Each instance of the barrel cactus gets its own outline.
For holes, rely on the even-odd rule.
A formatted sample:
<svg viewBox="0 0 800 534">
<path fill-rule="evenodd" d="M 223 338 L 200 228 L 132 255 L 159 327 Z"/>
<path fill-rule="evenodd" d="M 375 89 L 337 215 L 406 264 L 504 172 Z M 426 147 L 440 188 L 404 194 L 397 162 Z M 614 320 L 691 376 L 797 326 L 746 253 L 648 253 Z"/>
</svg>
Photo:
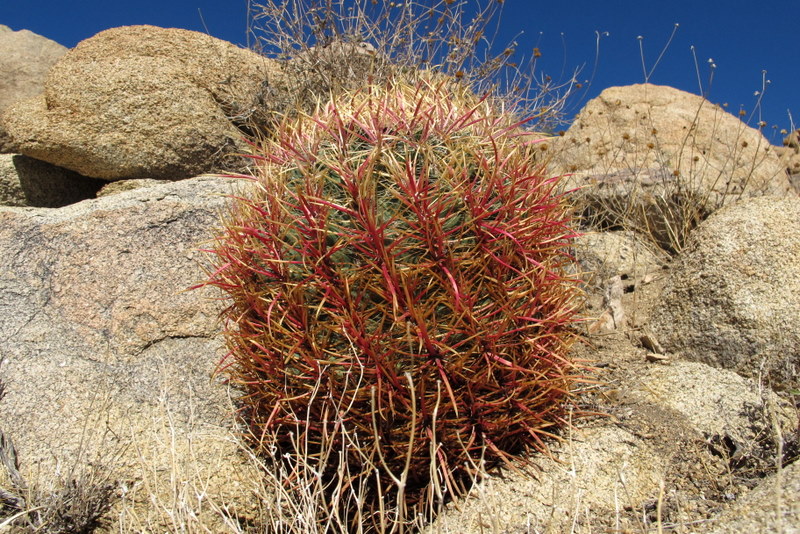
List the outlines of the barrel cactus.
<svg viewBox="0 0 800 534">
<path fill-rule="evenodd" d="M 568 250 L 573 235 L 566 206 L 556 191 L 557 179 L 543 176 L 533 146 L 537 139 L 491 98 L 480 98 L 458 84 L 429 80 L 370 86 L 336 97 L 312 114 L 285 120 L 273 137 L 257 149 L 254 174 L 234 201 L 211 250 L 214 265 L 207 283 L 225 291 L 230 306 L 223 312 L 228 353 L 220 368 L 243 389 L 241 417 L 261 452 L 290 458 L 302 449 L 305 462 L 325 456 L 323 481 L 348 473 L 345 487 L 366 486 L 359 503 L 375 513 L 380 497 L 393 496 L 408 508 L 458 492 L 459 481 L 474 474 L 475 466 L 513 460 L 532 448 L 546 451 L 546 442 L 564 421 L 582 370 L 567 354 L 575 338 L 579 292 Z"/>
</svg>

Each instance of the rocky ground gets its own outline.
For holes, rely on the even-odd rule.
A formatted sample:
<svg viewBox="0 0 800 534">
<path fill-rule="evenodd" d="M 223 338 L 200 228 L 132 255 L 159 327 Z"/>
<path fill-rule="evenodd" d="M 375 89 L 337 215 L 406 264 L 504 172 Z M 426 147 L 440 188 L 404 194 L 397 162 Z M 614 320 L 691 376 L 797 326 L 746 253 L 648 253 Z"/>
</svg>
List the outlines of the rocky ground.
<svg viewBox="0 0 800 534">
<path fill-rule="evenodd" d="M 13 526 L 21 532 L 255 532 L 277 517 L 289 531 L 304 532 L 314 504 L 300 503 L 286 516 L 260 463 L 237 438 L 231 391 L 211 375 L 223 351 L 216 317 L 223 303 L 209 290 L 185 291 L 205 277 L 201 251 L 237 181 L 217 176 L 194 176 L 215 167 L 235 132 L 231 101 L 196 76 L 201 71 L 212 78 L 230 70 L 191 55 L 211 38 L 144 27 L 104 32 L 66 55 L 34 96 L 26 95 L 3 111 L 0 130 L 6 153 L 0 156 L 0 398 L 0 531 Z M 588 105 L 565 135 L 542 143 L 552 174 L 567 173 L 564 184 L 587 233 L 574 246 L 587 293 L 585 339 L 573 354 L 591 368 L 591 380 L 583 385 L 573 424 L 552 447 L 552 456 L 532 454 L 529 465 L 496 473 L 474 486 L 470 497 L 451 503 L 428 528 L 432 532 L 799 532 L 798 410 L 800 359 L 800 208 L 796 188 L 797 134 L 788 136 L 785 147 L 771 147 L 759 132 L 698 97 L 666 87 L 642 85 L 610 89 Z M 150 144 L 143 162 L 137 143 L 166 128 L 102 110 L 138 104 L 142 114 L 188 125 L 197 114 L 215 118 L 217 125 L 203 121 L 205 145 L 180 128 Z M 258 79 L 265 64 L 216 42 L 226 60 L 240 63 L 246 103 L 265 97 Z M 75 91 L 82 62 L 100 58 L 124 65 L 128 85 L 99 76 Z M 182 89 L 146 95 L 153 58 L 172 55 L 163 61 L 160 82 Z M 59 106 L 82 95 L 74 104 L 88 112 L 76 118 Z M 118 45 L 132 39 L 147 42 L 146 51 Z M 169 44 L 179 37 L 190 43 L 176 51 Z"/>
<path fill-rule="evenodd" d="M 7 208 L 1 212 L 3 313 L 3 365 L 0 371 L 6 386 L 2 429 L 14 440 L 25 479 L 46 485 L 58 484 L 58 477 L 96 465 L 108 470 L 100 477 L 115 487 L 111 531 L 168 528 L 168 519 L 235 532 L 242 527 L 225 526 L 224 515 L 257 518 L 262 511 L 252 495 L 264 494 L 256 469 L 232 433 L 232 407 L 223 387 L 208 378 L 220 353 L 211 295 L 181 291 L 202 277 L 195 247 L 209 228 L 232 183 L 209 177 L 136 189 L 48 212 L 37 209 Z M 764 532 L 789 532 L 798 515 L 796 486 L 797 418 L 794 389 L 776 394 L 760 380 L 665 352 L 649 325 L 663 307 L 662 299 L 676 263 L 631 232 L 588 233 L 578 244 L 577 256 L 596 273 L 588 279 L 587 315 L 606 318 L 586 324 L 589 335 L 574 353 L 595 370 L 579 404 L 582 411 L 603 414 L 579 418 L 553 449 L 553 458 L 539 455 L 521 472 L 507 471 L 476 486 L 473 498 L 453 504 L 432 527 L 441 531 L 556 532 L 640 531 L 658 528 L 680 532 L 725 531 L 747 514 L 762 513 Z M 744 504 L 762 494 L 769 500 L 758 508 Z"/>
</svg>

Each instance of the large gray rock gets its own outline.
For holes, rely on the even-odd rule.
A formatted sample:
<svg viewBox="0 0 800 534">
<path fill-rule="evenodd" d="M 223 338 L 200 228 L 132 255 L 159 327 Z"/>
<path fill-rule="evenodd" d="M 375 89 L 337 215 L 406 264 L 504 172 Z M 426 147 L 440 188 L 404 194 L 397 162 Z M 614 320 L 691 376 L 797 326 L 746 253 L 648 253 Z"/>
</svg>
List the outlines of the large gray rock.
<svg viewBox="0 0 800 534">
<path fill-rule="evenodd" d="M 800 228 L 800 204 L 796 198 L 762 197 L 741 202 L 719 211 L 694 231 L 688 248 L 676 260 L 652 321 L 652 326 L 662 345 L 686 358 L 729 369 L 753 378 L 769 377 L 775 387 L 792 388 L 800 385 Z"/>
<path fill-rule="evenodd" d="M 561 164 L 581 176 L 664 167 L 681 178 L 685 187 L 693 188 L 713 197 L 770 194 L 783 194 L 789 190 L 787 177 L 773 148 L 758 130 L 748 127 L 737 118 L 699 96 L 666 86 L 641 84 L 608 88 L 583 108 L 563 138 L 565 155 Z"/>
<path fill-rule="evenodd" d="M 12 105 L 1 118 L 20 153 L 78 172 L 86 176 L 110 180 L 147 178 L 177 180 L 216 170 L 239 169 L 243 159 L 234 155 L 243 152 L 242 134 L 231 122 L 232 118 L 243 114 L 264 96 L 271 80 L 273 63 L 255 53 L 197 32 L 148 26 L 132 26 L 106 30 L 78 44 L 50 70 L 43 95 Z"/>
<path fill-rule="evenodd" d="M 46 343 L 50 335 L 57 335 L 60 353 L 70 351 L 82 357 L 103 347 L 112 355 L 125 360 L 162 339 L 212 336 L 215 326 L 215 312 L 198 292 L 182 292 L 203 276 L 196 263 L 200 255 L 195 249 L 210 233 L 217 220 L 216 211 L 224 202 L 223 194 L 230 189 L 230 180 L 209 177 L 196 179 L 182 187 L 170 184 L 82 202 L 55 211 L 7 208 L 0 211 L 0 243 L 5 248 L 0 254 L 4 320 L 0 336 L 7 354 L 28 350 L 31 343 Z M 40 309 L 36 302 L 46 302 L 47 306 Z M 45 344 L 37 350 L 51 350 Z"/>
<path fill-rule="evenodd" d="M 14 102 L 41 94 L 47 73 L 52 65 L 67 52 L 67 48 L 53 41 L 27 30 L 13 31 L 7 26 L 0 25 L 0 116 L 4 109 Z M 14 152 L 10 140 L 0 124 L 0 153 Z"/>
<path fill-rule="evenodd" d="M 85 177 L 73 172 L 27 156 L 10 154 L 0 154 L 0 205 L 10 206 L 59 207 L 94 197 L 105 182 Z"/>
<path fill-rule="evenodd" d="M 576 195 L 584 215 L 600 227 L 622 227 L 648 234 L 659 245 L 672 252 L 680 250 L 692 228 L 716 209 L 739 198 L 769 194 L 778 195 L 795 194 L 777 151 L 758 130 L 749 127 L 732 115 L 701 97 L 669 87 L 642 84 L 606 89 L 583 108 L 563 137 L 551 141 L 553 157 L 552 170 L 557 173 L 571 173 L 564 185 L 567 189 L 580 188 Z"/>
<path fill-rule="evenodd" d="M 130 191 L 57 209 L 0 208 L 0 356 L 5 360 L 0 367 L 6 393 L 0 404 L 0 429 L 15 441 L 25 479 L 45 488 L 62 472 L 60 466 L 72 466 L 76 471 L 96 464 L 110 469 L 116 495 L 123 491 L 127 522 L 168 513 L 158 508 L 178 498 L 175 484 L 208 484 L 203 499 L 236 504 L 239 476 L 252 477 L 232 434 L 232 408 L 224 387 L 209 377 L 224 352 L 216 321 L 220 305 L 207 290 L 185 290 L 204 278 L 198 248 L 208 237 L 232 184 L 227 179 L 204 177 Z M 174 505 L 188 507 L 214 531 L 222 531 L 213 519 L 217 514 L 189 496 Z M 169 531 L 154 518 L 152 523 L 131 527 L 131 531 Z"/>
</svg>

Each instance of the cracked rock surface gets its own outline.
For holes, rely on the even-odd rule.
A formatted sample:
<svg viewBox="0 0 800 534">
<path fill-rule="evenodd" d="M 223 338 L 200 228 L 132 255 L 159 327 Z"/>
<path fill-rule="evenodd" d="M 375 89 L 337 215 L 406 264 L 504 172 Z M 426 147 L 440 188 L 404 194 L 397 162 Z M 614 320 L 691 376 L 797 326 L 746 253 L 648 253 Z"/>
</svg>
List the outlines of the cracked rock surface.
<svg viewBox="0 0 800 534">
<path fill-rule="evenodd" d="M 13 438 L 24 469 L 46 473 L 55 466 L 69 466 L 119 454 L 113 463 L 123 470 L 148 457 L 155 472 L 169 473 L 181 446 L 157 448 L 160 432 L 166 428 L 173 440 L 190 436 L 193 449 L 234 461 L 236 457 L 224 436 L 232 421 L 226 389 L 209 378 L 223 351 L 216 322 L 219 303 L 205 290 L 185 291 L 203 278 L 199 246 L 207 239 L 233 186 L 230 179 L 206 176 L 89 200 L 56 210 L 33 208 L 0 208 L 0 353 L 5 394 L 0 413 L 0 428 Z M 198 421 L 202 421 L 203 432 L 196 436 Z"/>
</svg>

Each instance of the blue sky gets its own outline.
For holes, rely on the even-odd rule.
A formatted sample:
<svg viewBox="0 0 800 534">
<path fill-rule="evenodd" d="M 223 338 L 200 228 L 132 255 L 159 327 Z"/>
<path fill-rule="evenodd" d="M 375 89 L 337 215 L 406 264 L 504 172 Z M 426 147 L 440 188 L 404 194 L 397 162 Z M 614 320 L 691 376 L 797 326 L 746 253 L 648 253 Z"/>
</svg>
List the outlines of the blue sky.
<svg viewBox="0 0 800 534">
<path fill-rule="evenodd" d="M 800 127 L 800 55 L 797 51 L 797 24 L 800 19 L 800 0 L 770 0 L 758 6 L 752 1 L 733 0 L 721 1 L 582 0 L 539 2 L 532 0 L 504 0 L 497 43 L 518 42 L 517 53 L 528 53 L 537 45 L 543 56 L 536 65 L 542 72 L 558 79 L 565 67 L 568 72 L 583 65 L 581 78 L 588 79 L 595 73 L 589 90 L 572 103 L 573 112 L 606 87 L 645 82 L 638 37 L 642 36 L 646 68 L 649 72 L 678 22 L 679 27 L 664 56 L 648 78 L 651 83 L 668 85 L 699 94 L 701 90 L 691 50 L 693 45 L 700 68 L 700 82 L 709 99 L 716 103 L 726 103 L 733 114 L 744 108 L 752 125 L 763 119 L 767 124 L 765 134 L 774 143 L 780 143 L 779 129 L 792 127 L 787 109 L 794 113 L 795 127 Z M 123 25 L 146 24 L 202 31 L 240 45 L 247 44 L 247 0 L 144 0 L 121 2 L 90 0 L 75 2 L 44 0 L 0 0 L 0 22 L 15 30 L 28 29 L 70 47 L 104 29 Z M 759 109 L 754 92 L 762 90 L 762 73 L 765 69 L 769 82 Z M 600 38 L 599 60 L 595 65 L 597 32 L 609 32 Z M 709 86 L 709 58 L 715 62 L 713 81 Z"/>
</svg>

